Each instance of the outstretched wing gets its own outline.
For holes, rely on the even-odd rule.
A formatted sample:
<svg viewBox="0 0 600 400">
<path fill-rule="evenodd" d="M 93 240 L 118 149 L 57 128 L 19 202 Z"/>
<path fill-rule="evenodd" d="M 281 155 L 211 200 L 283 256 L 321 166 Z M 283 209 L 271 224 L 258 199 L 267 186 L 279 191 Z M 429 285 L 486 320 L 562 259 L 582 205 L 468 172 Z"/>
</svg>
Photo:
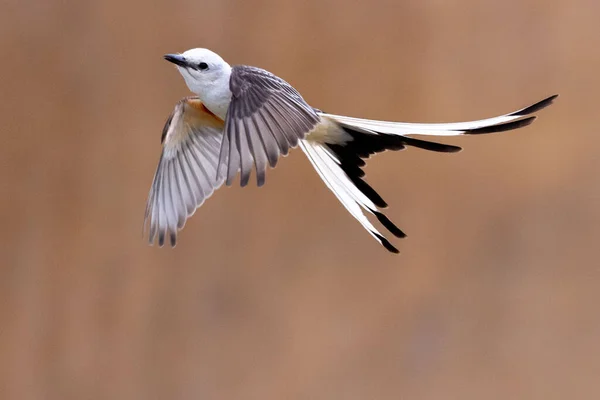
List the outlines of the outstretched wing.
<svg viewBox="0 0 600 400">
<path fill-rule="evenodd" d="M 256 169 L 258 187 L 265 183 L 266 165 L 275 166 L 280 155 L 287 155 L 290 148 L 296 147 L 301 139 L 316 126 L 320 118 L 313 108 L 308 105 L 297 91 L 285 81 L 262 69 L 246 66 L 234 66 L 230 79 L 230 87 L 232 98 L 227 113 L 224 130 L 225 134 L 220 153 L 220 168 L 226 169 L 227 185 L 231 184 L 238 170 L 241 171 L 241 186 L 247 185 L 253 164 Z M 219 169 L 219 176 L 223 175 Z"/>
<path fill-rule="evenodd" d="M 153 244 L 158 235 L 158 246 L 163 246 L 168 234 L 171 246 L 175 246 L 177 231 L 183 228 L 186 221 L 205 200 L 223 183 L 224 179 L 216 179 L 224 122 L 209 111 L 197 97 L 188 97 L 179 101 L 164 127 L 162 137 L 163 149 L 148 197 L 143 227 L 149 226 L 149 243 Z"/>
</svg>

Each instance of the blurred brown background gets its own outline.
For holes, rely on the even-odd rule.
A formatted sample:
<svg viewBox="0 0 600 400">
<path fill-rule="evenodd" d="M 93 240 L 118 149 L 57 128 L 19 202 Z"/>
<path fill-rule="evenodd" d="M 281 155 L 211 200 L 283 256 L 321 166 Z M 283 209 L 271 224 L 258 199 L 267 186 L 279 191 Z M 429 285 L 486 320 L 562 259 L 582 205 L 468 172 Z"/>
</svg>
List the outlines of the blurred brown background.
<svg viewBox="0 0 600 400">
<path fill-rule="evenodd" d="M 600 207 L 598 108 L 600 57 L 599 3 L 595 0 L 425 1 L 241 1 L 99 2 L 7 0 L 0 13 L 1 157 L 0 241 L 0 399 L 591 399 L 600 397 L 600 272 L 599 265 Z M 176 249 L 149 247 L 140 235 L 146 197 L 160 150 L 161 127 L 176 101 L 189 93 L 175 68 L 162 60 L 163 53 L 210 47 L 230 62 L 262 66 L 291 82 L 313 106 L 335 113 L 360 117 L 425 122 L 471 120 L 509 112 L 557 92 L 562 96 L 530 128 L 498 135 L 447 140 L 466 149 L 456 156 L 414 150 L 380 155 L 368 163 L 368 180 L 391 205 L 388 214 L 410 237 L 396 243 L 403 253 L 397 257 L 384 251 L 337 202 L 298 149 L 270 172 L 265 188 L 222 188 L 189 221 Z"/>
</svg>

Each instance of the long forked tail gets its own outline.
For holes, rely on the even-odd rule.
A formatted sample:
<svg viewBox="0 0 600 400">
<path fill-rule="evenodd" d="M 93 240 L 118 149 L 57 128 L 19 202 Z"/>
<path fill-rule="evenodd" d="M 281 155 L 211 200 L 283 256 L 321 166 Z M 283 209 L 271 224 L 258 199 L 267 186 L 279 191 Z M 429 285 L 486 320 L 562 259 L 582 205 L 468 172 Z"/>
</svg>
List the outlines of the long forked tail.
<svg viewBox="0 0 600 400">
<path fill-rule="evenodd" d="M 497 117 L 477 121 L 453 123 L 427 124 L 378 121 L 354 118 L 322 113 L 320 117 L 329 119 L 337 123 L 346 134 L 346 139 L 337 143 L 306 140 L 300 141 L 300 146 L 322 179 L 343 205 L 361 224 L 370 234 L 390 252 L 398 253 L 398 249 L 392 245 L 386 237 L 374 227 L 363 211 L 376 217 L 379 222 L 396 237 L 402 238 L 407 235 L 379 210 L 388 206 L 376 191 L 363 180 L 365 174 L 362 169 L 366 164 L 365 159 L 376 153 L 388 150 L 397 151 L 410 146 L 432 151 L 451 153 L 461 151 L 460 147 L 412 138 L 405 135 L 422 135 L 451 136 L 467 134 L 483 134 L 506 131 L 526 126 L 532 123 L 535 118 L 532 114 L 550 105 L 558 95 L 554 95 L 523 109 Z"/>
<path fill-rule="evenodd" d="M 328 114 L 322 114 L 344 125 L 360 129 L 363 129 L 383 134 L 400 135 L 420 135 L 443 136 L 453 136 L 465 134 L 483 134 L 499 132 L 515 129 L 531 124 L 536 117 L 531 115 L 550 105 L 558 95 L 553 95 L 534 104 L 511 113 L 496 117 L 474 121 L 451 123 L 438 123 L 428 124 L 381 121 L 355 118 Z"/>
</svg>

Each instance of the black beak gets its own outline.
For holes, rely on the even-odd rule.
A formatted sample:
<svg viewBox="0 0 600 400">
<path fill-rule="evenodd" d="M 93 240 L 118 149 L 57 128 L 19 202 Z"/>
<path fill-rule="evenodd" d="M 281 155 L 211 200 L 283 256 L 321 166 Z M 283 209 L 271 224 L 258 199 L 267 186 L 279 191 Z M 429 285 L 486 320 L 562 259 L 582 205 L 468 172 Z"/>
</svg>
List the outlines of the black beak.
<svg viewBox="0 0 600 400">
<path fill-rule="evenodd" d="M 166 54 L 165 56 L 164 54 L 164 59 L 181 67 L 188 67 L 188 64 L 184 56 L 176 54 Z"/>
</svg>

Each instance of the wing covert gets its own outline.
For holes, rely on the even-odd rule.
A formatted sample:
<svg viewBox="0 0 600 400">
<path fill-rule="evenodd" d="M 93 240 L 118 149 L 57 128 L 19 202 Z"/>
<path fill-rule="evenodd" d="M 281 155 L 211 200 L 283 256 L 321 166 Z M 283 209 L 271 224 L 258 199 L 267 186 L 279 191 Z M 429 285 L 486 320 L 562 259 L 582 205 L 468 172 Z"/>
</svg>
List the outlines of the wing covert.
<svg viewBox="0 0 600 400">
<path fill-rule="evenodd" d="M 282 79 L 262 69 L 246 66 L 233 66 L 230 82 L 232 97 L 228 110 L 224 129 L 225 137 L 220 153 L 221 161 L 218 165 L 226 171 L 226 183 L 230 186 L 238 170 L 241 170 L 240 186 L 247 185 L 253 164 L 255 166 L 258 186 L 262 186 L 265 182 L 266 166 L 274 167 L 280 155 L 286 156 L 291 148 L 297 147 L 299 141 L 319 123 L 321 117 L 304 100 L 294 88 Z M 228 155 L 228 162 L 223 161 Z"/>
</svg>

